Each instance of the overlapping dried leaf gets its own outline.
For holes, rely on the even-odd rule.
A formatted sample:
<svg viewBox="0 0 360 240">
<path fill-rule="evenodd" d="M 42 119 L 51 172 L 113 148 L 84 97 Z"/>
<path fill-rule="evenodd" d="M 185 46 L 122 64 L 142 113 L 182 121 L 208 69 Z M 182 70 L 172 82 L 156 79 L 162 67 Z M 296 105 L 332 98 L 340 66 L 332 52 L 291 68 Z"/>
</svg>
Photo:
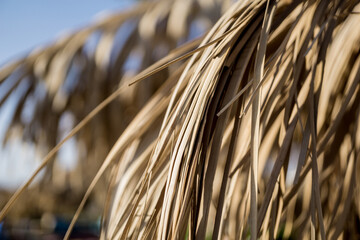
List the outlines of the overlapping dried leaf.
<svg viewBox="0 0 360 240">
<path fill-rule="evenodd" d="M 2 144 L 8 144 L 8 140 L 19 138 L 36 143 L 40 152 L 48 151 L 65 138 L 64 128 L 68 132 L 102 101 L 120 86 L 125 86 L 134 75 L 166 55 L 183 42 L 194 38 L 194 31 L 198 34 L 207 30 L 215 19 L 213 15 L 220 15 L 228 1 L 221 4 L 217 1 L 205 1 L 201 3 L 194 1 L 162 1 L 142 3 L 122 12 L 104 16 L 85 28 L 67 34 L 48 46 L 36 49 L 20 60 L 6 64 L 0 70 L 0 106 L 8 106 L 12 109 L 7 117 L 11 124 L 6 133 Z M 171 69 L 167 69 L 152 76 L 145 82 L 137 84 L 113 98 L 113 102 L 99 115 L 88 118 L 90 124 L 82 124 L 80 133 L 76 136 L 77 155 L 79 159 L 78 166 L 69 175 L 56 163 L 49 161 L 41 190 L 46 195 L 73 192 L 83 193 L 117 138 L 144 105 L 176 66 Z M 102 182 L 95 196 L 102 196 L 106 194 L 106 183 Z M 200 11 L 205 3 L 209 12 Z M 188 51 L 197 45 L 184 49 Z M 103 196 L 97 199 L 103 202 Z"/>
<path fill-rule="evenodd" d="M 160 88 L 138 113 L 114 144 L 88 190 L 75 216 L 75 221 L 91 191 L 104 172 L 114 162 L 118 163 L 112 167 L 112 178 L 104 212 L 101 239 L 204 239 L 209 233 L 215 239 L 265 238 L 290 237 L 313 239 L 336 239 L 341 235 L 345 238 L 358 236 L 359 203 L 360 119 L 360 33 L 357 29 L 360 23 L 360 2 L 352 0 L 299 0 L 287 1 L 245 0 L 234 3 L 203 38 L 200 46 L 206 46 L 200 51 L 196 51 L 190 59 L 175 69 L 167 68 L 168 76 Z M 158 66 L 165 66 L 160 62 L 135 79 L 140 80 Z M 174 54 L 174 59 L 185 51 L 180 50 Z"/>
</svg>

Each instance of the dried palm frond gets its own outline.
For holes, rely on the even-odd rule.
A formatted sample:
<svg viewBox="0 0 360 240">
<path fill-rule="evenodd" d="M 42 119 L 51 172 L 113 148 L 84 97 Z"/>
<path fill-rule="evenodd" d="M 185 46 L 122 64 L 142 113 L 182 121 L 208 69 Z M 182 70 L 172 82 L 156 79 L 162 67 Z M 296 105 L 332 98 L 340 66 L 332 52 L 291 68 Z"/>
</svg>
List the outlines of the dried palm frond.
<svg viewBox="0 0 360 240">
<path fill-rule="evenodd" d="M 109 191 L 104 210 L 101 239 L 204 239 L 209 233 L 215 239 L 226 239 L 294 237 L 301 239 L 336 239 L 341 235 L 345 238 L 358 237 L 359 203 L 359 193 L 360 129 L 360 31 L 356 31 L 360 22 L 360 2 L 353 0 L 277 0 L 245 0 L 234 3 L 203 38 L 199 48 L 191 53 L 192 58 L 173 69 L 167 67 L 168 73 L 161 87 L 141 109 L 119 137 L 109 152 L 87 191 L 81 203 L 65 238 L 69 237 L 72 228 L 92 190 L 107 168 L 112 167 Z M 181 48 L 135 77 L 135 84 L 146 82 L 145 78 L 178 61 L 185 48 Z M 12 205 L 12 200 L 5 209 Z"/>
<path fill-rule="evenodd" d="M 165 97 L 163 92 L 154 95 L 154 99 L 171 102 L 165 104 L 158 102 L 157 113 L 151 113 L 152 102 L 140 112 L 138 116 L 147 116 L 147 128 L 135 120 L 127 129 L 132 132 L 142 130 L 136 135 L 122 135 L 109 153 L 105 166 L 113 159 L 119 159 L 119 163 L 114 172 L 113 196 L 111 205 L 106 208 L 102 237 L 111 239 L 138 238 L 183 239 L 188 234 L 191 239 L 204 239 L 208 232 L 215 238 L 243 238 L 250 233 L 253 240 L 261 235 L 267 238 L 276 238 L 283 228 L 286 235 L 337 238 L 344 229 L 344 223 L 360 213 L 348 212 L 352 205 L 355 182 L 355 165 L 359 152 L 356 134 L 359 122 L 360 32 L 350 32 L 360 22 L 360 15 L 350 14 L 359 10 L 360 6 L 356 1 L 279 1 L 252 1 L 236 2 L 221 18 L 203 40 L 202 45 L 215 39 L 232 29 L 237 29 L 217 43 L 192 57 L 181 74 L 175 73 L 169 79 L 178 79 L 171 91 L 171 97 Z M 355 234 L 357 229 L 347 225 L 347 233 Z M 300 146 L 300 152 L 297 156 L 291 149 Z M 159 125 L 159 110 L 165 114 Z M 289 162 L 291 158 L 298 159 L 297 163 Z M 153 137 L 154 128 L 160 132 Z M 328 193 L 330 186 L 335 195 Z M 312 184 L 307 189 L 303 184 Z"/>
<path fill-rule="evenodd" d="M 7 144 L 9 139 L 18 138 L 36 143 L 41 153 L 46 152 L 64 139 L 65 134 L 81 120 L 104 99 L 120 86 L 125 84 L 134 75 L 168 53 L 181 43 L 194 37 L 194 29 L 199 33 L 207 30 L 211 25 L 215 15 L 220 15 L 228 1 L 221 3 L 210 1 L 177 1 L 144 2 L 131 9 L 103 17 L 87 27 L 66 35 L 50 45 L 33 51 L 27 56 L 15 62 L 11 62 L 0 69 L 0 106 L 10 105 L 12 109 L 8 118 L 11 124 L 6 133 L 3 144 Z M 95 118 L 76 136 L 77 155 L 79 159 L 78 166 L 68 174 L 57 163 L 49 162 L 41 189 L 46 192 L 76 192 L 83 193 L 112 145 L 128 124 L 168 76 L 171 69 L 166 69 L 118 96 L 102 113 L 89 119 Z M 101 187 L 95 196 L 104 196 L 106 187 Z M 208 12 L 202 10 L 204 3 Z M 186 50 L 195 47 L 191 45 Z M 71 177 L 67 180 L 66 174 Z"/>
</svg>

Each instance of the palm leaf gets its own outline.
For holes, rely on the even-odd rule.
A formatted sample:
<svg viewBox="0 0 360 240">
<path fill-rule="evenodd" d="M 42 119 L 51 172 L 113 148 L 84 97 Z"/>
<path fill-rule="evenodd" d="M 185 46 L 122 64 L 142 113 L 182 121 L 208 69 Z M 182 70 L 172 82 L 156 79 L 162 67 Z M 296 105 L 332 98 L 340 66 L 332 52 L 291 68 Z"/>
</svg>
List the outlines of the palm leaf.
<svg viewBox="0 0 360 240">
<path fill-rule="evenodd" d="M 186 55 L 188 44 L 146 69 L 132 80 L 135 86 L 149 82 L 145 78 L 166 68 L 167 73 L 161 86 L 139 110 L 113 145 L 87 191 L 81 203 L 65 238 L 69 237 L 72 228 L 92 190 L 107 168 L 112 168 L 108 195 L 104 210 L 101 239 L 186 239 L 204 239 L 209 234 L 218 239 L 247 238 L 250 233 L 252 239 L 259 237 L 269 238 L 284 237 L 336 239 L 341 235 L 346 238 L 360 234 L 355 223 L 359 219 L 358 200 L 359 140 L 360 86 L 360 31 L 354 31 L 360 23 L 360 4 L 356 1 L 295 0 L 287 1 L 244 0 L 233 4 L 217 21 L 208 33 L 202 37 L 199 48 Z M 116 91 L 106 102 L 121 94 Z M 168 3 L 159 2 L 163 9 Z M 188 61 L 181 61 L 192 54 Z M 13 204 L 11 200 L 5 209 Z"/>
<path fill-rule="evenodd" d="M 43 184 L 39 191 L 48 193 L 69 191 L 75 193 L 84 192 L 110 148 L 129 123 L 168 76 L 168 69 L 152 76 L 146 82 L 138 84 L 129 91 L 123 91 L 120 96 L 114 96 L 108 107 L 99 116 L 95 114 L 82 121 L 85 116 L 121 85 L 126 85 L 133 76 L 171 51 L 180 43 L 192 39 L 189 23 L 205 31 L 211 23 L 210 13 L 199 12 L 200 6 L 195 2 L 189 2 L 185 5 L 178 1 L 162 3 L 140 3 L 132 9 L 103 17 L 87 27 L 66 35 L 49 45 L 36 49 L 20 60 L 6 64 L 0 70 L 0 106 L 11 105 L 13 114 L 7 117 L 11 124 L 6 133 L 3 144 L 6 145 L 9 139 L 20 139 L 36 143 L 40 152 L 49 151 L 57 145 L 62 146 L 69 138 L 64 135 L 76 137 L 79 158 L 78 167 L 70 174 L 70 180 L 63 179 L 65 174 L 63 169 L 51 161 L 59 149 L 58 147 L 49 157 Z M 106 194 L 105 180 L 95 196 L 102 196 Z M 174 18 L 182 22 L 183 26 L 174 28 Z M 220 9 L 209 6 L 215 13 L 220 14 Z M 70 131 L 77 123 L 81 123 L 76 131 Z M 189 51 L 197 45 L 191 45 L 183 50 Z M 42 164 L 37 172 L 46 165 Z M 104 198 L 99 198 L 101 205 Z M 80 133 L 74 136 L 81 129 Z M 57 190 L 53 191 L 54 186 Z"/>
</svg>

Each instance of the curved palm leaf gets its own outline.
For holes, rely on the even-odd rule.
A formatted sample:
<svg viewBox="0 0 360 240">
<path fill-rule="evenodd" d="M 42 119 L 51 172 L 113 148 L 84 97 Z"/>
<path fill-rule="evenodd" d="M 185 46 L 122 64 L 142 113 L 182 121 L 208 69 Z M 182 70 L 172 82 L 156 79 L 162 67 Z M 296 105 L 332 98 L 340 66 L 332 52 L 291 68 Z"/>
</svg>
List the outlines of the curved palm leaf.
<svg viewBox="0 0 360 240">
<path fill-rule="evenodd" d="M 36 49 L 27 56 L 15 62 L 7 64 L 0 69 L 0 106 L 10 103 L 14 114 L 8 117 L 11 124 L 6 133 L 4 144 L 11 138 L 19 138 L 36 143 L 38 148 L 47 151 L 63 140 L 66 133 L 111 93 L 143 69 L 167 54 L 182 42 L 194 38 L 194 31 L 207 31 L 215 14 L 220 15 L 221 5 L 215 2 L 208 4 L 208 12 L 202 10 L 202 5 L 194 1 L 158 1 L 140 3 L 132 9 L 107 16 L 84 28 L 62 37 L 51 45 Z M 95 117 L 76 137 L 79 159 L 78 167 L 70 173 L 70 184 L 65 175 L 64 170 L 50 160 L 41 188 L 43 192 L 66 192 L 81 196 L 83 192 L 95 174 L 110 148 L 129 123 L 167 77 L 172 69 L 167 69 L 152 76 L 145 82 L 137 84 L 121 94 L 100 114 Z M 105 180 L 95 196 L 102 202 L 106 191 Z M 52 190 L 55 186 L 57 191 Z"/>
<path fill-rule="evenodd" d="M 283 237 L 337 239 L 342 233 L 345 238 L 359 234 L 355 224 L 360 215 L 358 203 L 360 136 L 359 130 L 360 100 L 360 31 L 354 31 L 360 23 L 360 4 L 354 0 L 337 1 L 317 0 L 272 1 L 258 0 L 245 0 L 233 4 L 202 39 L 201 46 L 206 46 L 203 51 L 196 52 L 191 59 L 173 68 L 167 68 L 166 80 L 139 111 L 116 141 L 96 175 L 74 217 L 75 222 L 92 190 L 106 169 L 112 165 L 111 182 L 105 206 L 101 238 L 106 239 L 186 239 L 204 239 L 209 232 L 215 239 L 252 238 L 276 238 L 281 232 Z M 72 224 L 65 238 L 69 237 Z M 168 3 L 161 3 L 165 9 Z"/>
<path fill-rule="evenodd" d="M 357 230 L 347 222 L 351 219 L 358 218 L 358 213 L 348 211 L 358 198 L 354 196 L 356 164 L 359 160 L 358 126 L 359 122 L 360 34 L 349 31 L 359 25 L 360 16 L 355 14 L 360 6 L 356 1 L 336 2 L 328 5 L 328 1 L 273 1 L 267 6 L 265 0 L 236 2 L 220 19 L 203 40 L 203 45 L 220 36 L 230 29 L 236 30 L 186 63 L 181 75 L 175 71 L 168 80 L 177 79 L 165 92 L 171 91 L 170 97 L 161 91 L 153 97 L 158 111 L 153 110 L 154 103 L 150 101 L 126 129 L 137 134 L 123 134 L 110 152 L 106 164 L 114 158 L 121 158 L 114 171 L 113 196 L 110 206 L 106 208 L 102 238 L 121 239 L 129 237 L 133 239 L 184 239 L 188 233 L 191 239 L 204 239 L 208 232 L 215 238 L 244 238 L 250 233 L 253 240 L 261 235 L 266 238 L 276 238 L 281 230 L 286 238 L 295 233 L 299 238 L 306 235 L 336 238 L 346 229 L 346 234 L 357 234 Z M 158 118 L 161 113 L 165 114 L 160 125 Z M 160 132 L 153 137 L 154 128 Z M 140 124 L 145 115 L 146 124 Z"/>
</svg>

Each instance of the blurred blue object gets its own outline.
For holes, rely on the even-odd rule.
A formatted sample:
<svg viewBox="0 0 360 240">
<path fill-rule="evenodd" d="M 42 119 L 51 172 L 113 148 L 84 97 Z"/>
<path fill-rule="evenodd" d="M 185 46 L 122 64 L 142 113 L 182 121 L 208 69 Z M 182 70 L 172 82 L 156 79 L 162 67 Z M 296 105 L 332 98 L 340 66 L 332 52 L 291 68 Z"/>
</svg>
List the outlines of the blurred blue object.
<svg viewBox="0 0 360 240">
<path fill-rule="evenodd" d="M 64 236 L 70 224 L 71 219 L 65 219 L 60 217 L 56 217 L 56 224 L 54 229 L 50 231 L 46 229 L 41 228 L 40 219 L 21 219 L 14 224 L 7 223 L 6 221 L 0 223 L 0 240 L 21 239 L 28 239 L 26 240 L 39 239 L 52 240 L 63 239 Z M 73 239 L 99 239 L 100 231 L 99 221 L 84 221 L 84 220 L 75 224 L 72 232 L 70 238 Z"/>
<path fill-rule="evenodd" d="M 9 239 L 6 235 L 4 229 L 4 222 L 0 222 L 0 240 L 8 240 Z"/>
</svg>

